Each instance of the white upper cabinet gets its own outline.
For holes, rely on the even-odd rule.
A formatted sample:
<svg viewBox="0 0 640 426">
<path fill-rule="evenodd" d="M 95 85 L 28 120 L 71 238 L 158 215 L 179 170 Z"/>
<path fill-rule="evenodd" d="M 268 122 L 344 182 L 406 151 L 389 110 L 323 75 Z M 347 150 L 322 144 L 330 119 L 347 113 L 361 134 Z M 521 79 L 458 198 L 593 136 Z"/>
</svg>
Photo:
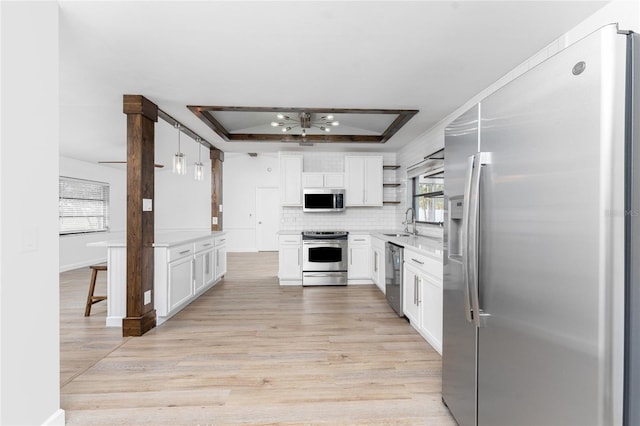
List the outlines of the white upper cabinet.
<svg viewBox="0 0 640 426">
<path fill-rule="evenodd" d="M 302 155 L 290 154 L 284 154 L 280 156 L 280 182 L 281 204 L 284 206 L 302 206 L 302 179 L 303 159 Z"/>
<path fill-rule="evenodd" d="M 315 173 L 307 172 L 302 174 L 303 188 L 344 188 L 344 173 Z"/>
<path fill-rule="evenodd" d="M 346 197 L 345 204 L 347 207 L 352 206 L 382 206 L 383 196 L 383 156 L 345 156 L 345 183 Z"/>
</svg>

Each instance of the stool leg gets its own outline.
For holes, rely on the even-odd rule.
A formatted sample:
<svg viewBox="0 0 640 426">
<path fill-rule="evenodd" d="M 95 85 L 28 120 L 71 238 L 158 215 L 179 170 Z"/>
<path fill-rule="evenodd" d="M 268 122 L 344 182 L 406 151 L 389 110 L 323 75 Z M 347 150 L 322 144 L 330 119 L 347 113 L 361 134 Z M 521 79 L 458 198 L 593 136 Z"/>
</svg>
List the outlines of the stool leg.
<svg viewBox="0 0 640 426">
<path fill-rule="evenodd" d="M 97 275 L 97 271 L 96 269 L 92 269 L 92 273 L 90 283 L 85 310 L 84 316 L 90 316 L 93 295 L 94 293 Z"/>
</svg>

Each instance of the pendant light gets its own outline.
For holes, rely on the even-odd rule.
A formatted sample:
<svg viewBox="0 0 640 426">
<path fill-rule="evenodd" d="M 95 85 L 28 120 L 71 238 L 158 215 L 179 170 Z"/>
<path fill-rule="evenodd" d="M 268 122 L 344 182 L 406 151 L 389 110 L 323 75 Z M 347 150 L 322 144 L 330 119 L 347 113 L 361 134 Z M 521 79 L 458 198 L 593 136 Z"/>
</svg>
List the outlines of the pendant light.
<svg viewBox="0 0 640 426">
<path fill-rule="evenodd" d="M 173 160 L 173 173 L 181 175 L 185 175 L 187 173 L 186 156 L 181 152 L 180 147 L 180 134 L 181 132 L 179 123 L 175 123 L 175 127 L 178 131 L 178 152 L 174 155 Z"/>
<path fill-rule="evenodd" d="M 197 138 L 196 141 L 198 144 L 198 160 L 199 161 L 194 164 L 194 179 L 197 181 L 202 181 L 204 178 L 204 171 L 203 164 L 201 161 L 201 148 L 202 144 L 200 138 Z"/>
</svg>

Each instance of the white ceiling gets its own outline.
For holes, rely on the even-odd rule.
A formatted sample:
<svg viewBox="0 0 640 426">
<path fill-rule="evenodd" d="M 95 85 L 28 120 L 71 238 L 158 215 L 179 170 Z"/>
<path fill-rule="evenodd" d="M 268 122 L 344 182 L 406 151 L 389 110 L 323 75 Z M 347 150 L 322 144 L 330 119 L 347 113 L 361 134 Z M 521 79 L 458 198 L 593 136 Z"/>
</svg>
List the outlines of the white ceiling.
<svg viewBox="0 0 640 426">
<path fill-rule="evenodd" d="M 207 105 L 280 107 L 415 109 L 420 111 L 386 144 L 357 144 L 358 149 L 395 151 L 420 135 L 452 111 L 603 6 L 606 2 L 586 1 L 466 1 L 381 1 L 314 1 L 84 2 L 60 1 L 60 155 L 91 161 L 122 159 L 126 156 L 126 118 L 122 111 L 122 94 L 141 94 L 225 152 L 265 152 L 294 146 L 275 143 L 225 142 L 187 109 L 185 105 Z M 331 143 L 313 149 L 354 150 L 353 145 Z"/>
</svg>

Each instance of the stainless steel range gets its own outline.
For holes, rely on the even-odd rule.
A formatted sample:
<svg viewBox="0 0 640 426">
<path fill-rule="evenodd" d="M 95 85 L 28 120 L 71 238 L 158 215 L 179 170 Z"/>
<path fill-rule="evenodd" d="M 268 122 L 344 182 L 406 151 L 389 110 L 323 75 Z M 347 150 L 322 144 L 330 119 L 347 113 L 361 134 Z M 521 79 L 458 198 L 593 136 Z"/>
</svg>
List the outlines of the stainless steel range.
<svg viewBox="0 0 640 426">
<path fill-rule="evenodd" d="M 303 261 L 303 277 L 302 286 L 329 285 L 347 285 L 348 247 L 348 233 L 341 231 L 302 231 Z"/>
</svg>

